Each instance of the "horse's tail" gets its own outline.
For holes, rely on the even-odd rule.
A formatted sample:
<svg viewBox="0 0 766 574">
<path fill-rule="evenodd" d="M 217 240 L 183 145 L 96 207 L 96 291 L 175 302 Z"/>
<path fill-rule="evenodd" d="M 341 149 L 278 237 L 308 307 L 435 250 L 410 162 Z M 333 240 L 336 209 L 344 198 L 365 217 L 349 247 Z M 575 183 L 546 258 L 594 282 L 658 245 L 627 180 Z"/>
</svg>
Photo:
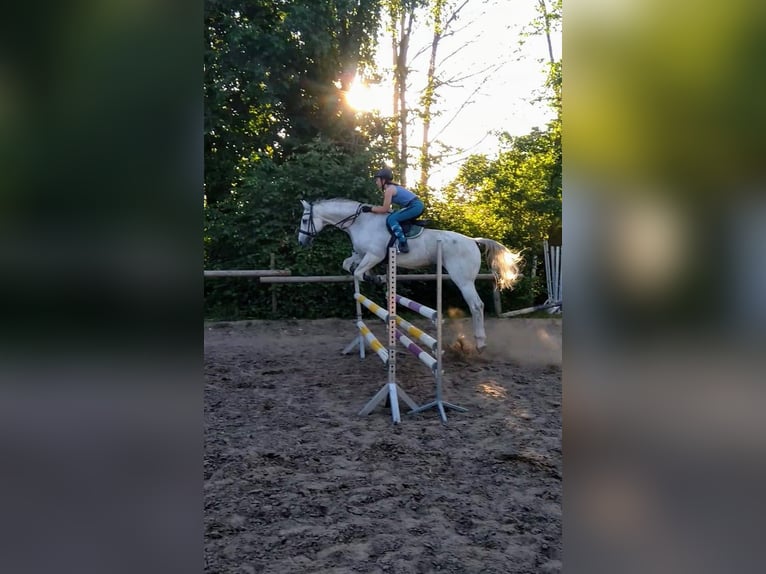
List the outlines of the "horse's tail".
<svg viewBox="0 0 766 574">
<path fill-rule="evenodd" d="M 521 278 L 520 270 L 523 259 L 521 253 L 515 253 L 498 242 L 491 239 L 481 238 L 473 238 L 477 243 L 485 248 L 487 262 L 492 272 L 495 276 L 496 282 L 499 289 L 511 288 Z"/>
</svg>

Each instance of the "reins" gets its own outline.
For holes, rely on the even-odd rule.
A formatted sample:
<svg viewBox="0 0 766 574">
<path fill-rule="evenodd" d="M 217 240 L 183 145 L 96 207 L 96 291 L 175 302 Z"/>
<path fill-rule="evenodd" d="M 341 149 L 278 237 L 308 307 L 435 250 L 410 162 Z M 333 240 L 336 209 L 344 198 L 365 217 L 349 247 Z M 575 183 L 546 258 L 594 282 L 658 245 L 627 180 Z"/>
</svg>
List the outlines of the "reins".
<svg viewBox="0 0 766 574">
<path fill-rule="evenodd" d="M 363 204 L 359 204 L 354 214 L 352 214 L 334 224 L 330 224 L 342 230 L 348 229 L 354 223 L 361 213 L 362 205 Z M 344 227 L 342 227 L 345 223 L 351 221 Z M 313 204 L 312 207 L 313 210 Z"/>
</svg>

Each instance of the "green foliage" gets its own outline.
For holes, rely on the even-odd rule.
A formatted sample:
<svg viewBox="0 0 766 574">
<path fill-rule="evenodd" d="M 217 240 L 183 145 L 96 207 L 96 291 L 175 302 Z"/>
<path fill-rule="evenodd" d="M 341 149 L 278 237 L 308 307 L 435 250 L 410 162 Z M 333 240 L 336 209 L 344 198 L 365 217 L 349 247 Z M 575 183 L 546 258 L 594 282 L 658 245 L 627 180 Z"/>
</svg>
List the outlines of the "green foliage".
<svg viewBox="0 0 766 574">
<path fill-rule="evenodd" d="M 512 249 L 524 252 L 526 263 L 524 276 L 511 293 L 502 293 L 503 308 L 516 308 L 539 303 L 547 297 L 543 261 L 543 240 L 560 238 L 562 222 L 562 135 L 561 107 L 562 65 L 561 60 L 549 63 L 544 95 L 536 101 L 545 102 L 555 111 L 555 117 L 544 131 L 534 129 L 530 134 L 514 137 L 506 133 L 501 134 L 501 148 L 496 158 L 480 155 L 471 156 L 463 163 L 457 177 L 443 190 L 442 197 L 432 197 L 428 203 L 429 213 L 441 225 L 471 236 L 484 236 L 494 238 Z M 539 34 L 560 27 L 561 0 L 554 0 L 548 8 L 542 0 L 539 5 L 540 17 L 532 23 L 533 33 Z M 533 261 L 537 262 L 536 269 L 532 269 Z"/>
<path fill-rule="evenodd" d="M 381 14 L 395 15 L 428 7 L 426 0 L 332 0 L 320 3 L 307 0 L 266 1 L 208 0 L 205 5 L 205 178 L 204 269 L 268 269 L 273 256 L 276 269 L 290 269 L 293 275 L 342 275 L 341 263 L 352 251 L 347 234 L 331 228 L 321 232 L 310 249 L 299 248 L 297 238 L 302 199 L 344 197 L 378 204 L 381 198 L 370 177 L 375 169 L 397 152 L 395 119 L 353 112 L 340 94 L 355 74 L 371 67 L 378 28 L 389 23 Z M 532 277 L 530 256 L 524 277 L 514 291 L 502 294 L 504 310 L 527 306 L 545 297 L 541 244 L 552 226 L 561 225 L 561 62 L 550 64 L 547 101 L 559 115 L 546 129 L 515 138 L 505 133 L 497 157 L 475 156 L 468 159 L 441 199 L 424 193 L 428 216 L 443 228 L 495 239 L 512 248 L 539 255 L 537 275 Z M 352 284 L 311 284 L 265 285 L 248 278 L 211 278 L 205 281 L 206 317 L 210 319 L 349 317 L 353 316 Z M 400 292 L 426 304 L 435 305 L 433 282 L 401 283 Z M 444 291 L 444 306 L 466 309 L 459 291 L 447 280 Z M 489 311 L 493 296 L 491 282 L 479 281 L 476 286 Z M 381 303 L 383 288 L 366 286 L 364 291 Z M 272 296 L 277 295 L 277 313 L 272 312 Z M 450 3 L 431 2 L 432 9 Z"/>
<path fill-rule="evenodd" d="M 492 159 L 482 155 L 474 155 L 463 164 L 456 178 L 446 188 L 441 199 L 432 198 L 429 204 L 429 214 L 442 226 L 472 236 L 483 236 L 495 239 L 512 249 L 524 251 L 526 262 L 525 275 L 512 292 L 503 294 L 503 307 L 514 308 L 534 303 L 545 296 L 544 273 L 537 269 L 537 277 L 532 277 L 531 266 L 534 254 L 542 261 L 542 246 L 553 230 L 561 225 L 562 204 L 561 137 L 560 120 L 552 121 L 547 131 L 535 130 L 526 136 L 512 137 L 505 133 L 502 137 L 502 147 L 497 157 Z"/>
<path fill-rule="evenodd" d="M 287 0 L 277 3 L 266 0 L 208 0 L 205 5 L 205 201 L 204 264 L 206 269 L 268 269 L 273 254 L 277 268 L 288 268 L 296 275 L 339 274 L 341 261 L 350 254 L 350 243 L 345 233 L 329 230 L 320 236 L 312 250 L 299 250 L 296 227 L 302 210 L 299 199 L 340 196 L 369 201 L 377 198 L 370 177 L 373 169 L 387 154 L 390 126 L 375 117 L 357 115 L 345 102 L 342 93 L 357 72 L 372 65 L 379 26 L 379 0 L 333 0 L 319 3 L 307 0 Z M 272 290 L 252 279 L 218 278 L 205 281 L 206 315 L 225 319 L 270 316 Z M 306 316 L 336 312 L 338 285 L 276 286 L 279 297 L 278 316 Z M 348 296 L 342 302 L 348 308 Z"/>
<path fill-rule="evenodd" d="M 379 201 L 378 194 L 370 178 L 372 157 L 369 153 L 350 155 L 339 146 L 320 138 L 303 147 L 299 152 L 281 164 L 265 160 L 255 165 L 243 179 L 243 184 L 227 197 L 205 208 L 205 269 L 268 269 L 273 253 L 277 269 L 290 269 L 293 275 L 331 275 L 344 274 L 340 264 L 351 253 L 351 243 L 346 233 L 330 228 L 320 233 L 310 250 L 299 247 L 297 232 L 302 209 L 300 201 L 342 196 L 366 202 Z M 271 290 L 257 284 L 253 279 L 217 278 L 206 281 L 205 291 L 208 315 L 236 317 L 269 317 L 271 312 Z M 300 317 L 329 316 L 349 311 L 349 295 L 334 285 L 308 285 L 278 287 L 283 294 L 293 290 L 294 296 L 280 298 L 278 316 Z"/>
<path fill-rule="evenodd" d="M 469 235 L 484 234 L 516 248 L 537 250 L 553 225 L 561 219 L 561 166 L 556 133 L 534 131 L 529 135 L 517 137 L 504 136 L 504 146 L 497 158 L 492 160 L 482 156 L 473 156 L 462 166 L 456 179 L 445 189 L 441 215 L 450 217 L 450 225 Z"/>
<path fill-rule="evenodd" d="M 366 142 L 360 140 L 356 131 L 355 113 L 346 105 L 337 83 L 343 88 L 348 85 L 358 69 L 371 65 L 379 24 L 379 0 L 332 0 L 320 3 L 307 0 L 287 0 L 277 3 L 267 0 L 251 0 L 246 3 L 235 0 L 208 0 L 205 5 L 205 192 L 208 203 L 214 203 L 225 197 L 232 188 L 242 184 L 252 164 L 268 159 L 280 163 L 319 135 L 348 146 L 350 154 L 366 147 Z"/>
</svg>

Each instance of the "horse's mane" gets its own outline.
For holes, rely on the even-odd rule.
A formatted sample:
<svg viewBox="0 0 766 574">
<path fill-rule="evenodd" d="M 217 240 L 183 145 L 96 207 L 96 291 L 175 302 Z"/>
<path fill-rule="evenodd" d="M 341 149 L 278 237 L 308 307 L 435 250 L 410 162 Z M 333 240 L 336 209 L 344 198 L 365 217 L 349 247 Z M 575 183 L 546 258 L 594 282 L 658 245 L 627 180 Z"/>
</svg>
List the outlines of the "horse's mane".
<svg viewBox="0 0 766 574">
<path fill-rule="evenodd" d="M 314 205 L 325 203 L 331 203 L 329 202 L 338 203 L 347 203 L 356 205 L 360 203 L 360 202 L 351 199 L 339 197 L 337 198 L 332 198 L 317 200 Z"/>
</svg>

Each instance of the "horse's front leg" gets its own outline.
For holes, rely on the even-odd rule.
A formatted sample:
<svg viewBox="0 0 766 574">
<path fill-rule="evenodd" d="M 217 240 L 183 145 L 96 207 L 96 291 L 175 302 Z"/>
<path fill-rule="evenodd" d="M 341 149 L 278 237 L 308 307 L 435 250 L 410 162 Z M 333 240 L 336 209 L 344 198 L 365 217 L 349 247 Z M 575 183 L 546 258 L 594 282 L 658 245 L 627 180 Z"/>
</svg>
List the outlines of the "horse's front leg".
<svg viewBox="0 0 766 574">
<path fill-rule="evenodd" d="M 342 268 L 346 271 L 353 274 L 362 259 L 361 255 L 356 252 L 357 251 L 352 251 L 352 255 L 343 261 Z"/>
<path fill-rule="evenodd" d="M 360 281 L 370 281 L 374 283 L 379 283 L 375 277 L 370 274 L 368 276 L 368 272 L 385 258 L 385 256 L 379 256 L 369 252 L 364 255 L 354 271 L 354 277 Z"/>
</svg>

